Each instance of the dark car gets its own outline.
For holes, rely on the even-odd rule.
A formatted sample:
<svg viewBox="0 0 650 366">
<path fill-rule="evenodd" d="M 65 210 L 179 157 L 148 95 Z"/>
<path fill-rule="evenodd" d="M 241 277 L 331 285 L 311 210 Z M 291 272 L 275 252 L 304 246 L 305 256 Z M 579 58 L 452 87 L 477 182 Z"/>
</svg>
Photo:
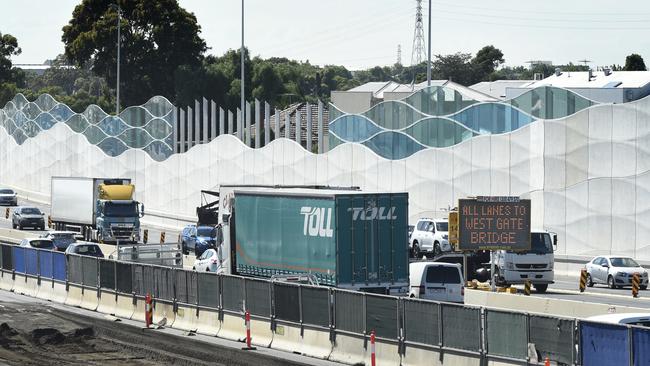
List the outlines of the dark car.
<svg viewBox="0 0 650 366">
<path fill-rule="evenodd" d="M 216 247 L 216 230 L 214 226 L 202 225 L 197 227 L 196 225 L 188 225 L 183 230 L 181 234 L 181 242 L 184 254 L 188 254 L 191 249 L 197 258 L 202 255 L 205 250 Z"/>
<path fill-rule="evenodd" d="M 66 254 L 73 254 L 89 256 L 104 258 L 104 255 L 99 245 L 91 243 L 73 243 L 69 245 L 65 251 Z"/>
<path fill-rule="evenodd" d="M 38 208 L 34 207 L 20 207 L 15 209 L 12 216 L 12 226 L 15 230 L 17 228 L 21 230 L 25 227 L 30 227 L 35 229 L 44 230 L 45 226 L 44 214 Z"/>
<path fill-rule="evenodd" d="M 0 204 L 5 205 L 17 206 L 17 196 L 16 192 L 11 189 L 0 189 Z"/>
</svg>

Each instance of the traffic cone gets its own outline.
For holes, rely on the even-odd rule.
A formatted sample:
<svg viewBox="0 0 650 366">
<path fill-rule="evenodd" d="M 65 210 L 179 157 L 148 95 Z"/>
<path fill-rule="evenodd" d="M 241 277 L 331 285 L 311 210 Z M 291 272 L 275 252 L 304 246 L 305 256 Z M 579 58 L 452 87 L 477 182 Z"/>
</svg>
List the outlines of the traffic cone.
<svg viewBox="0 0 650 366">
<path fill-rule="evenodd" d="M 547 358 L 546 356 L 544 365 L 546 366 L 550 366 L 550 360 L 548 356 Z"/>
</svg>

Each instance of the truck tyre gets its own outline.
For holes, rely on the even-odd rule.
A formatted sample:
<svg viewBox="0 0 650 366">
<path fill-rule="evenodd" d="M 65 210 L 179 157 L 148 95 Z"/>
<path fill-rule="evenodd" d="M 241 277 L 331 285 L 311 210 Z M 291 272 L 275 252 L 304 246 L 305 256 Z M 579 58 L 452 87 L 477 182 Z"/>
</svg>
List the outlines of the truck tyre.
<svg viewBox="0 0 650 366">
<path fill-rule="evenodd" d="M 544 293 L 546 292 L 548 288 L 548 284 L 535 284 L 534 287 L 537 293 Z"/>
<path fill-rule="evenodd" d="M 416 240 L 413 244 L 412 251 L 412 257 L 417 259 L 420 258 L 421 254 L 419 246 Z"/>
<path fill-rule="evenodd" d="M 440 256 L 442 252 L 440 246 L 439 242 L 436 241 L 434 244 L 434 248 L 433 251 L 434 257 Z"/>
<path fill-rule="evenodd" d="M 594 285 L 593 279 L 592 278 L 590 274 L 588 272 L 587 274 L 587 279 L 586 283 L 587 287 L 593 287 Z"/>
</svg>

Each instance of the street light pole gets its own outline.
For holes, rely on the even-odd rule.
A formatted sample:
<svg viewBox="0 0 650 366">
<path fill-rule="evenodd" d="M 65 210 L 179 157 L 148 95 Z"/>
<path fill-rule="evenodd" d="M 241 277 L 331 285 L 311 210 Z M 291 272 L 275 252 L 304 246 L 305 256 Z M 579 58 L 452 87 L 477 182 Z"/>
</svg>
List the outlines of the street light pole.
<svg viewBox="0 0 650 366">
<path fill-rule="evenodd" d="M 241 109 L 240 107 L 241 115 L 242 125 L 245 125 L 245 76 L 244 65 L 245 61 L 244 54 L 244 0 L 242 0 L 241 3 L 242 7 L 241 12 L 242 19 L 241 24 L 241 48 L 240 52 L 241 56 L 241 97 L 240 95 L 241 103 Z M 244 131 L 238 131 L 238 133 L 243 140 L 244 137 Z"/>
<path fill-rule="evenodd" d="M 117 28 L 117 71 L 116 102 L 116 115 L 119 115 L 120 111 L 120 59 L 121 37 L 120 29 L 121 19 L 121 10 L 119 4 L 117 6 L 118 19 Z"/>
<path fill-rule="evenodd" d="M 427 73 L 427 86 L 431 86 L 431 12 L 432 4 L 431 0 L 429 0 L 428 17 L 428 52 Z"/>
</svg>

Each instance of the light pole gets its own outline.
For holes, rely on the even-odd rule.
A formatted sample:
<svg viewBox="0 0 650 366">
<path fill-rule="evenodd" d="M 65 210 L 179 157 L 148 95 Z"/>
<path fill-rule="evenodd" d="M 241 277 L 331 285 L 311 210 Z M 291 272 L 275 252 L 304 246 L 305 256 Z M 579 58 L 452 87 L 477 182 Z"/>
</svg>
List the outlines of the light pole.
<svg viewBox="0 0 650 366">
<path fill-rule="evenodd" d="M 428 11 L 428 52 L 427 73 L 427 86 L 431 86 L 431 12 L 432 2 L 433 1 L 429 0 Z"/>
<path fill-rule="evenodd" d="M 241 114 L 242 126 L 245 125 L 245 76 L 244 65 L 245 61 L 244 54 L 244 0 L 242 0 L 241 3 L 242 7 L 241 12 L 242 19 L 241 24 L 241 48 L 240 52 L 241 56 L 241 101 Z M 244 131 L 238 132 L 241 138 L 244 139 Z"/>
<path fill-rule="evenodd" d="M 121 21 L 121 9 L 119 3 L 115 4 L 111 4 L 111 8 L 116 9 L 118 17 L 117 26 L 117 71 L 116 94 L 116 115 L 119 115 L 120 109 L 120 59 L 121 37 L 121 33 L 120 29 Z"/>
</svg>

